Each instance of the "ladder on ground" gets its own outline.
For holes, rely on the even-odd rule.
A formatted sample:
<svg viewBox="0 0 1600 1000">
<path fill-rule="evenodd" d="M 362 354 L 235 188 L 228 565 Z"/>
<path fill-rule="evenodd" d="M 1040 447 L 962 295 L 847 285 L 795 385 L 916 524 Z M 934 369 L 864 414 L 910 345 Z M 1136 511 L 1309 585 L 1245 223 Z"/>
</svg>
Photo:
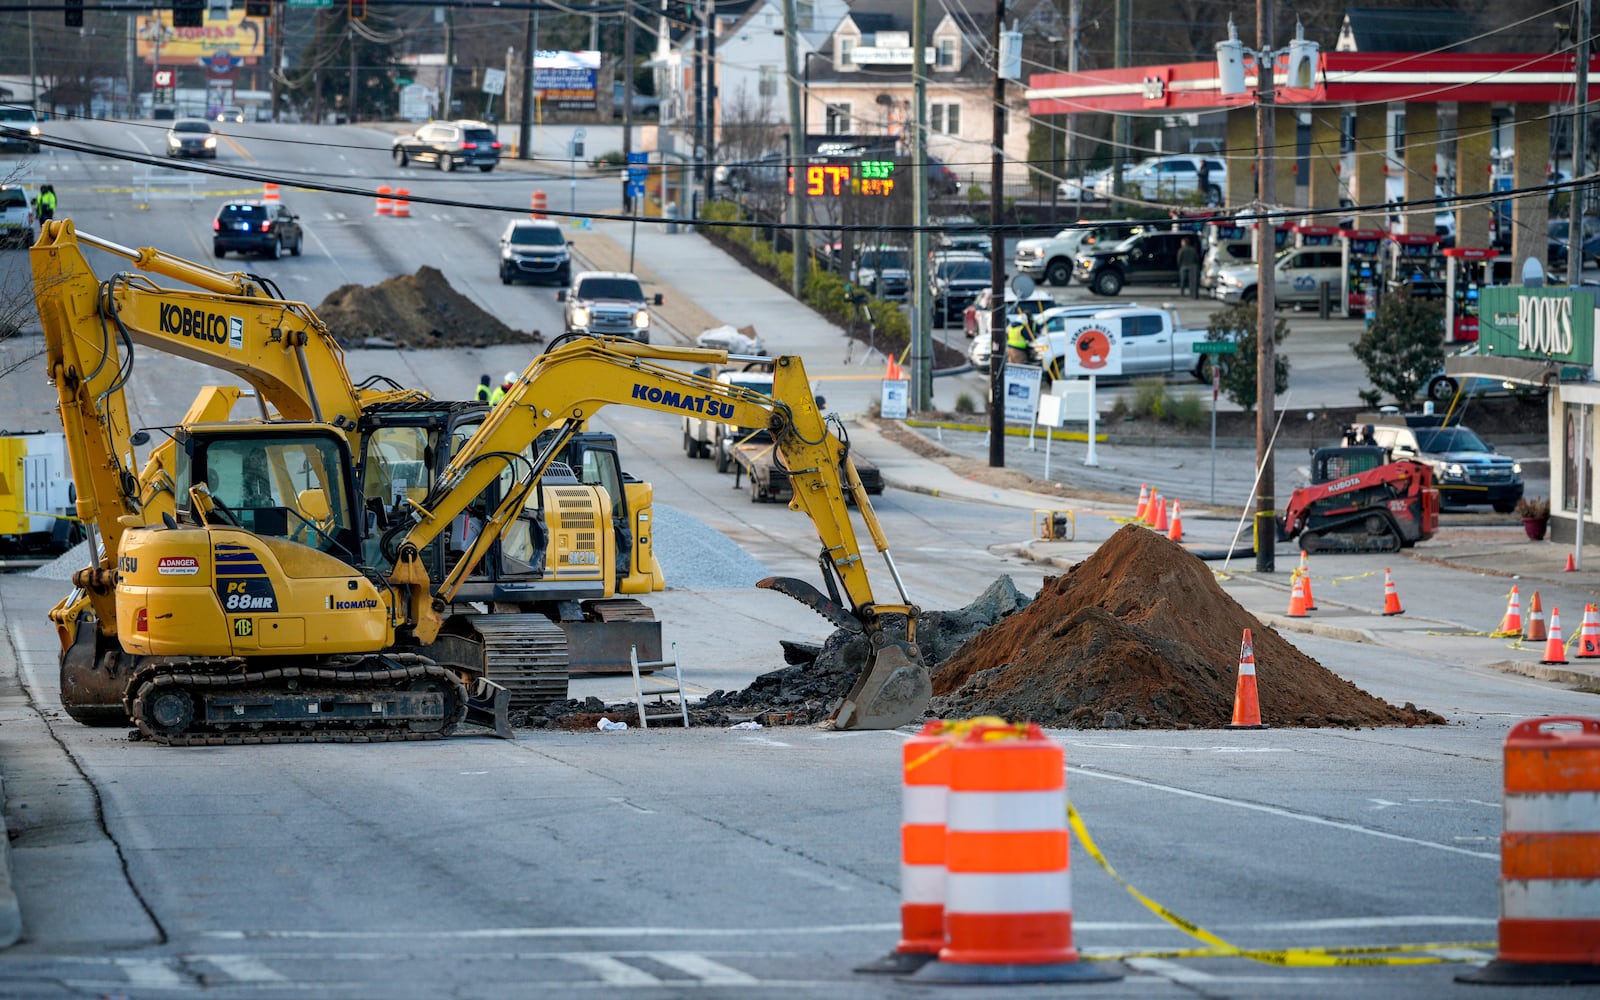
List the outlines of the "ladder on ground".
<svg viewBox="0 0 1600 1000">
<path fill-rule="evenodd" d="M 647 729 L 650 719 L 661 720 L 679 718 L 686 729 L 690 726 L 676 643 L 671 645 L 671 659 L 640 662 L 636 645 L 630 648 L 630 661 L 641 729 Z M 641 670 L 656 670 L 658 675 L 649 679 L 654 684 L 671 686 L 652 687 L 648 692 L 644 691 Z M 676 709 L 665 700 L 666 696 L 676 694 L 678 699 Z M 645 700 L 646 696 L 655 697 L 655 701 L 647 705 Z"/>
</svg>

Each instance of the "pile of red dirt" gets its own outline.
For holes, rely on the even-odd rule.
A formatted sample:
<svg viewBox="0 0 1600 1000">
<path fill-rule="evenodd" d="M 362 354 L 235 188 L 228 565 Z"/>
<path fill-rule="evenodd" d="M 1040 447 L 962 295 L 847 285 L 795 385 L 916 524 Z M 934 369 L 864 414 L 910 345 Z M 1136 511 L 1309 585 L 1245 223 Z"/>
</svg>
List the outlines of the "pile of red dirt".
<svg viewBox="0 0 1600 1000">
<path fill-rule="evenodd" d="M 1064 576 L 1048 578 L 1035 601 L 969 640 L 934 672 L 934 713 L 947 719 L 986 714 L 1033 721 L 1046 727 L 1219 728 L 1231 721 L 1240 643 L 1244 629 L 1252 629 L 1262 722 L 1272 726 L 1362 726 L 1443 724 L 1443 717 L 1410 704 L 1398 709 L 1337 676 L 1262 624 L 1221 589 L 1206 564 L 1156 532 L 1127 525 Z"/>
<path fill-rule="evenodd" d="M 413 275 L 396 276 L 373 286 L 347 284 L 336 289 L 314 310 L 341 344 L 347 347 L 455 348 L 542 342 L 544 338 L 539 330 L 528 333 L 514 330 L 456 290 L 438 269 L 424 265 Z"/>
</svg>

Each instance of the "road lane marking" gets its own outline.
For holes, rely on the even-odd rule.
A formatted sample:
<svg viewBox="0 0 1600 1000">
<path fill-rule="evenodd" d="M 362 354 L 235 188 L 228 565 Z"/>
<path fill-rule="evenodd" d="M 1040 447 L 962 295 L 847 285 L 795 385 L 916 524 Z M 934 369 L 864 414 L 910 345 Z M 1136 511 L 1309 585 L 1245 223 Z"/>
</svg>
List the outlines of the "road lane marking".
<svg viewBox="0 0 1600 1000">
<path fill-rule="evenodd" d="M 319 940 L 483 940 L 612 937 L 697 937 L 722 938 L 815 935 L 852 935 L 870 933 L 899 932 L 900 922 L 891 922 L 768 928 L 687 928 L 672 926 L 647 927 L 609 926 L 585 927 L 540 927 L 468 929 L 452 931 L 369 931 L 257 930 L 205 931 L 199 937 L 224 940 L 279 940 L 296 939 Z"/>
<path fill-rule="evenodd" d="M 200 957 L 216 966 L 233 979 L 242 982 L 256 983 L 285 982 L 287 978 L 253 957 L 240 955 L 204 955 Z"/>
<path fill-rule="evenodd" d="M 686 952 L 648 952 L 646 957 L 699 978 L 699 985 L 755 985 L 759 983 L 758 979 L 743 972 L 714 961 L 703 955 Z"/>
<path fill-rule="evenodd" d="M 130 985 L 152 988 L 170 988 L 190 985 L 189 981 L 170 966 L 166 960 L 119 958 L 114 961 L 126 977 Z"/>
<path fill-rule="evenodd" d="M 642 970 L 607 955 L 589 954 L 569 954 L 561 956 L 566 961 L 585 967 L 600 977 L 604 984 L 616 986 L 656 986 L 665 985 L 662 980 Z"/>
<path fill-rule="evenodd" d="M 249 163 L 257 166 L 259 162 L 242 144 L 232 137 L 224 134 L 220 136 L 229 146 L 233 151 Z"/>
<path fill-rule="evenodd" d="M 1087 778 L 1096 778 L 1138 786 L 1213 803 L 1266 814 L 1305 823 L 1465 856 L 1498 862 L 1500 858 L 1499 852 L 1475 851 L 1374 829 L 1356 824 L 1298 812 L 1285 808 L 1223 797 L 1130 777 L 1106 773 L 1069 765 L 1068 772 Z"/>
</svg>

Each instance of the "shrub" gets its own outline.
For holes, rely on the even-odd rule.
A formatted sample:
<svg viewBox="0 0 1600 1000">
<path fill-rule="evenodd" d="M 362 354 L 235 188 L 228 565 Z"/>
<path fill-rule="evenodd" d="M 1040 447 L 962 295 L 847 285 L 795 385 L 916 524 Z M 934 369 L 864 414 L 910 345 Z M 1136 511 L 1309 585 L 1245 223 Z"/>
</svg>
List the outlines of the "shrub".
<svg viewBox="0 0 1600 1000">
<path fill-rule="evenodd" d="M 1231 341 L 1237 344 L 1237 353 L 1216 356 L 1221 368 L 1220 380 L 1222 392 L 1232 401 L 1247 411 L 1254 411 L 1257 401 L 1257 307 L 1241 305 L 1213 313 L 1207 324 L 1207 341 Z M 1289 362 L 1281 353 L 1274 352 L 1275 393 L 1282 393 L 1288 388 Z M 1274 345 L 1280 345 L 1289 334 L 1287 322 L 1275 316 L 1273 330 Z"/>
<path fill-rule="evenodd" d="M 591 166 L 597 170 L 612 170 L 621 168 L 625 162 L 624 154 L 618 150 L 611 150 L 594 158 L 591 162 Z"/>
<path fill-rule="evenodd" d="M 955 412 L 959 414 L 974 414 L 978 412 L 976 402 L 973 396 L 969 393 L 965 392 L 960 392 L 957 397 L 954 404 Z"/>
<path fill-rule="evenodd" d="M 1370 325 L 1353 346 L 1353 351 L 1366 369 L 1370 381 L 1378 389 L 1389 394 L 1401 405 L 1410 407 L 1433 373 L 1442 365 L 1444 357 L 1444 315 L 1442 302 L 1417 298 L 1402 291 L 1384 296 Z"/>
</svg>

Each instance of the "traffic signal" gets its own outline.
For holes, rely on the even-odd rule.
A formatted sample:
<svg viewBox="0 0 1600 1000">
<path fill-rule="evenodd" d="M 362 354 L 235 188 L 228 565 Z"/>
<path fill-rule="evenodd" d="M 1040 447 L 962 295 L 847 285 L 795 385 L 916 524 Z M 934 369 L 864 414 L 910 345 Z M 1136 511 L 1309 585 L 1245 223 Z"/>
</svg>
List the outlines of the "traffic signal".
<svg viewBox="0 0 1600 1000">
<path fill-rule="evenodd" d="M 367 5 L 366 0 L 348 0 L 348 15 L 351 20 L 362 20 L 366 17 L 367 11 Z"/>
<path fill-rule="evenodd" d="M 246 15 L 252 17 L 272 17 L 272 7 L 271 0 L 246 0 Z"/>
<path fill-rule="evenodd" d="M 204 27 L 205 0 L 174 0 L 172 23 L 174 28 L 199 28 Z"/>
<path fill-rule="evenodd" d="M 66 27 L 83 27 L 83 0 L 64 0 L 66 9 L 64 14 Z"/>
</svg>

